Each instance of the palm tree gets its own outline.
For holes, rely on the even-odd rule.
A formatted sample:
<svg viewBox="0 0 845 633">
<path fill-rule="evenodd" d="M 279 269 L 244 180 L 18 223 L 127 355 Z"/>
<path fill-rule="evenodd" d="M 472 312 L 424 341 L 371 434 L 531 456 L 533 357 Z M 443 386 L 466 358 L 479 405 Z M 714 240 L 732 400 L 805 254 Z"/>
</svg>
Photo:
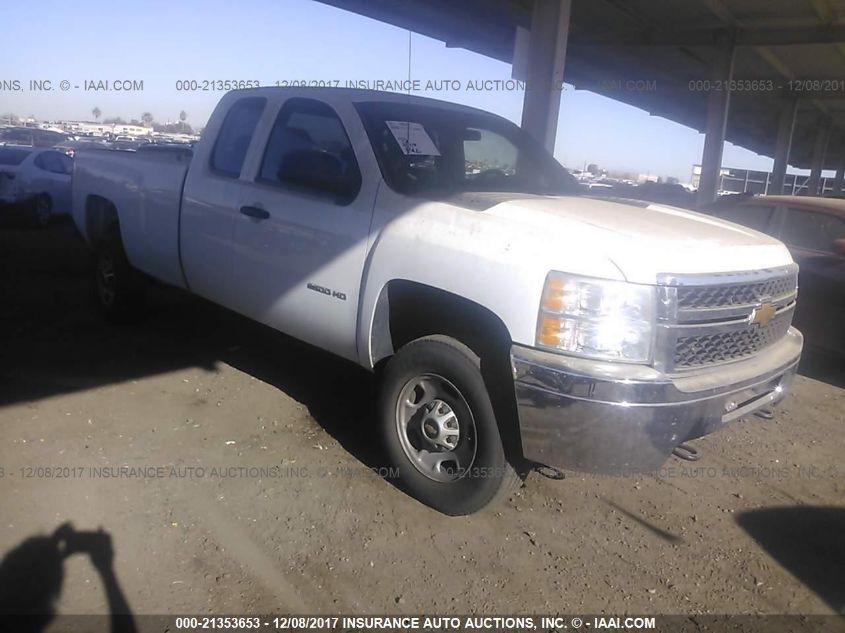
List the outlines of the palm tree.
<svg viewBox="0 0 845 633">
<path fill-rule="evenodd" d="M 141 117 L 142 120 L 145 126 L 149 127 L 152 123 L 153 119 L 153 115 L 152 114 L 148 112 L 144 112 Z"/>
<path fill-rule="evenodd" d="M 184 123 L 188 117 L 187 113 L 183 110 L 182 110 L 179 115 L 179 118 L 182 123 Z"/>
<path fill-rule="evenodd" d="M 102 114 L 100 109 L 98 107 L 94 107 L 92 111 L 92 115 L 94 116 L 95 120 L 99 120 L 99 118 Z"/>
</svg>

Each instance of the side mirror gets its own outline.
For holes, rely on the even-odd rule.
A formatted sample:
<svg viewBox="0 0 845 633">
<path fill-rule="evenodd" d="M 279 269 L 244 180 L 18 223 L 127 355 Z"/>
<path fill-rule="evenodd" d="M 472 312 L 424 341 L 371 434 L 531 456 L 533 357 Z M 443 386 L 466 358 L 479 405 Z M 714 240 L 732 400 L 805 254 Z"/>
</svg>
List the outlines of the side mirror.
<svg viewBox="0 0 845 633">
<path fill-rule="evenodd" d="M 278 181 L 288 184 L 332 194 L 340 198 L 350 198 L 357 193 L 360 182 L 344 173 L 343 165 L 336 156 L 314 149 L 295 150 L 285 155 L 282 159 L 277 174 Z"/>
</svg>

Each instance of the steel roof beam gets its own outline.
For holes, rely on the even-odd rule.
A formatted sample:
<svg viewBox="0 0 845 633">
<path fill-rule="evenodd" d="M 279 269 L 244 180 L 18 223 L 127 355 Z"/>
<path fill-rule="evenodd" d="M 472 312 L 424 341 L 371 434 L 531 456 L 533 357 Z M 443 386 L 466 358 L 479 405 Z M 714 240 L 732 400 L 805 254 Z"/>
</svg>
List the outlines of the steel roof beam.
<svg viewBox="0 0 845 633">
<path fill-rule="evenodd" d="M 763 28 L 747 27 L 661 31 L 646 30 L 639 32 L 624 32 L 611 35 L 573 34 L 571 45 L 586 48 L 598 46 L 715 46 L 724 37 L 725 31 L 733 31 L 735 39 L 735 46 L 783 46 L 845 43 L 845 25 L 824 25 L 826 26 L 791 28 Z"/>
</svg>

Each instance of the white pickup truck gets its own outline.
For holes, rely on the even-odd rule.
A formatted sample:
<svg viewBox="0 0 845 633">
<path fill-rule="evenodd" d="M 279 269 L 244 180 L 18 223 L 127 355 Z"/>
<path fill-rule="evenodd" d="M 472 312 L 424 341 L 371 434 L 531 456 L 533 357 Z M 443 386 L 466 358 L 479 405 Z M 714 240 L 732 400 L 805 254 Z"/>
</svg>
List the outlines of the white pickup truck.
<svg viewBox="0 0 845 633">
<path fill-rule="evenodd" d="M 141 310 L 145 279 L 152 278 L 187 290 L 376 372 L 381 383 L 376 426 L 405 491 L 449 515 L 470 513 L 507 494 L 531 465 L 605 473 L 635 473 L 657 469 L 682 444 L 755 412 L 768 414 L 793 378 L 802 348 L 802 335 L 790 325 L 797 295 L 797 267 L 781 242 L 753 230 L 688 211 L 643 202 L 582 197 L 569 173 L 517 126 L 488 112 L 432 100 L 370 91 L 262 88 L 226 93 L 193 150 L 143 148 L 136 153 L 87 150 L 75 159 L 73 210 L 76 225 L 96 253 L 95 281 L 100 309 L 114 319 L 133 317 Z"/>
</svg>

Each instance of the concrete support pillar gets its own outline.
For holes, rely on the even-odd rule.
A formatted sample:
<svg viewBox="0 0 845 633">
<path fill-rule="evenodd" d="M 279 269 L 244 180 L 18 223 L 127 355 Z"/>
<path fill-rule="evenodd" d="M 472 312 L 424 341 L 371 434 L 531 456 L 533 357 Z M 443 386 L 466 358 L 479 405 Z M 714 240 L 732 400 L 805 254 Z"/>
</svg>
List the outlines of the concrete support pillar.
<svg viewBox="0 0 845 633">
<path fill-rule="evenodd" d="M 697 200 L 699 207 L 716 201 L 717 195 L 730 101 L 730 90 L 724 90 L 712 90 L 709 94 L 705 140 L 702 158 L 702 168 Z M 733 35 L 726 35 L 718 47 L 718 55 L 713 68 L 713 79 L 725 85 L 731 82 L 733 75 L 735 52 Z"/>
<path fill-rule="evenodd" d="M 804 195 L 809 196 L 818 196 L 821 179 L 821 174 L 824 166 L 831 129 L 831 123 L 827 120 L 820 120 L 817 130 L 812 161 L 811 173 L 807 183 L 807 187 Z"/>
<path fill-rule="evenodd" d="M 534 0 L 527 59 L 527 79 L 524 99 L 521 126 L 552 153 L 554 148 L 559 114 L 572 0 Z"/>
<path fill-rule="evenodd" d="M 798 109 L 798 99 L 791 99 L 784 103 L 780 115 L 772 177 L 768 193 L 775 195 L 782 195 L 793 135 L 796 117 Z"/>
<path fill-rule="evenodd" d="M 842 196 L 845 189 L 845 154 L 840 160 L 835 177 L 832 190 L 832 195 L 837 196 Z"/>
</svg>

